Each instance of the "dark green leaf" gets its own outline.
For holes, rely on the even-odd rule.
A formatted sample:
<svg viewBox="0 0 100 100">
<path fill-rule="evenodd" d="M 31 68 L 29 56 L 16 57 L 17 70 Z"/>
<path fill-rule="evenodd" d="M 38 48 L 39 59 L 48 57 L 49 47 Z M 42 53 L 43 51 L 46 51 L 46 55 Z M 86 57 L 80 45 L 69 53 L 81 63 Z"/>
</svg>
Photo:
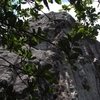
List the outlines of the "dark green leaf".
<svg viewBox="0 0 100 100">
<path fill-rule="evenodd" d="M 55 72 L 50 72 L 51 76 L 54 77 L 55 76 Z"/>
<path fill-rule="evenodd" d="M 68 39 L 66 38 L 64 42 L 66 49 L 70 49 L 70 43 Z"/>
<path fill-rule="evenodd" d="M 42 0 L 41 0 L 37 0 L 35 1 L 42 2 Z"/>
<path fill-rule="evenodd" d="M 26 65 L 25 68 L 25 69 L 26 72 L 30 72 L 32 68 L 31 67 L 30 65 Z"/>
<path fill-rule="evenodd" d="M 79 43 L 75 42 L 72 44 L 75 46 L 79 46 Z"/>
<path fill-rule="evenodd" d="M 51 82 L 55 84 L 58 84 L 58 81 L 56 79 L 52 78 Z"/>
<path fill-rule="evenodd" d="M 34 56 L 29 59 L 32 60 L 36 59 L 36 57 Z"/>
<path fill-rule="evenodd" d="M 16 26 L 20 28 L 21 28 L 22 24 L 23 26 L 23 21 L 19 19 L 16 23 Z"/>
<path fill-rule="evenodd" d="M 94 7 L 91 11 L 91 13 L 95 12 L 96 11 Z"/>
<path fill-rule="evenodd" d="M 22 4 L 26 4 L 26 2 L 21 2 Z"/>
<path fill-rule="evenodd" d="M 79 48 L 74 48 L 71 50 L 75 50 L 73 51 L 77 52 L 82 55 L 82 50 Z"/>
<path fill-rule="evenodd" d="M 18 8 L 17 7 L 16 3 L 15 5 L 12 5 L 13 10 L 14 9 Z"/>
<path fill-rule="evenodd" d="M 53 3 L 53 0 L 47 0 L 51 3 Z"/>
<path fill-rule="evenodd" d="M 53 67 L 52 66 L 51 64 L 50 64 L 48 64 L 42 67 L 43 70 L 48 70 Z"/>
<path fill-rule="evenodd" d="M 69 3 L 73 5 L 74 3 L 75 5 L 75 0 L 68 0 L 71 2 Z"/>
<path fill-rule="evenodd" d="M 44 72 L 45 77 L 44 75 L 44 77 L 47 79 L 51 79 L 52 77 L 49 72 Z"/>
<path fill-rule="evenodd" d="M 20 5 L 16 8 L 19 12 L 21 9 L 21 5 Z"/>
<path fill-rule="evenodd" d="M 98 12 L 98 15 L 100 15 L 100 12 Z"/>
<path fill-rule="evenodd" d="M 27 40 L 30 47 L 33 47 L 40 43 L 40 41 L 37 37 L 33 36 L 34 37 L 29 37 L 28 40 Z M 32 34 L 33 34 L 33 33 L 32 32 Z"/>
<path fill-rule="evenodd" d="M 29 49 L 27 52 L 26 50 L 26 56 L 29 60 L 32 56 L 32 53 Z"/>
<path fill-rule="evenodd" d="M 26 95 L 29 91 L 29 88 L 25 88 L 22 92 L 22 94 Z"/>
<path fill-rule="evenodd" d="M 77 66 L 72 66 L 73 70 L 77 71 Z"/>
<path fill-rule="evenodd" d="M 38 97 L 35 97 L 31 100 L 38 100 Z"/>
<path fill-rule="evenodd" d="M 48 92 L 53 93 L 54 92 L 54 88 L 49 88 Z"/>
<path fill-rule="evenodd" d="M 81 33 L 77 34 L 73 37 L 73 42 L 76 41 L 80 40 L 83 34 Z"/>
<path fill-rule="evenodd" d="M 69 41 L 72 42 L 72 37 L 68 34 L 67 34 Z"/>
<path fill-rule="evenodd" d="M 75 53 L 71 54 L 69 58 L 72 59 L 77 59 L 77 58 L 79 55 L 79 53 Z"/>
<path fill-rule="evenodd" d="M 5 99 L 5 95 L 2 93 L 0 93 L 0 99 L 3 100 Z"/>
<path fill-rule="evenodd" d="M 47 0 L 43 0 L 44 5 L 48 8 L 49 11 L 49 8 Z"/>
<path fill-rule="evenodd" d="M 63 10 L 68 10 L 68 11 L 72 8 L 70 8 L 68 4 L 68 6 L 64 4 L 65 5 L 62 5 Z"/>
<path fill-rule="evenodd" d="M 63 40 L 58 41 L 58 44 L 64 52 L 68 53 L 71 49 L 69 40 L 66 38 L 61 39 Z"/>
<path fill-rule="evenodd" d="M 16 22 L 16 16 L 14 14 L 12 17 L 8 19 L 9 25 L 14 26 Z"/>
<path fill-rule="evenodd" d="M 40 43 L 40 39 L 36 37 L 33 37 L 34 43 L 35 41 L 38 45 Z"/>
<path fill-rule="evenodd" d="M 13 84 L 9 85 L 6 91 L 7 94 L 11 95 L 11 94 L 13 90 L 13 85 L 11 85 Z"/>
<path fill-rule="evenodd" d="M 41 28 L 39 26 L 37 33 L 37 35 L 40 35 L 42 32 Z"/>
<path fill-rule="evenodd" d="M 35 7 L 37 10 L 41 10 L 43 7 L 44 6 L 40 4 L 35 2 Z M 35 14 L 39 12 L 35 12 L 37 11 L 32 9 L 34 13 Z"/>
<path fill-rule="evenodd" d="M 55 0 L 56 3 L 61 4 L 62 3 L 61 0 Z"/>
<path fill-rule="evenodd" d="M 6 13 L 7 18 L 8 17 L 12 17 L 13 15 L 13 13 L 9 11 L 7 12 Z"/>
</svg>

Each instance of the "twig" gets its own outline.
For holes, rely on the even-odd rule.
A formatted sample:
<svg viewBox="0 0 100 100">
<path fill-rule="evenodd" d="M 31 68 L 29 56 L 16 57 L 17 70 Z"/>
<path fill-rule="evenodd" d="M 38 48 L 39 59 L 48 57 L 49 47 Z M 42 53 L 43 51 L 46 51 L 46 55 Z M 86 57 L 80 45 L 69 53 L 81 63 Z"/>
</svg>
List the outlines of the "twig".
<svg viewBox="0 0 100 100">
<path fill-rule="evenodd" d="M 8 63 L 11 65 L 10 67 L 12 67 L 12 68 L 15 67 L 17 64 L 16 65 L 11 63 L 12 63 L 7 60 L 6 59 L 0 56 L 0 58 L 7 62 Z M 22 68 L 16 67 L 18 69 L 22 71 L 25 72 Z M 9 67 L 9 66 L 6 65 L 0 64 L 0 66 L 6 66 L 6 67 Z M 12 66 L 14 66 L 12 67 Z"/>
<path fill-rule="evenodd" d="M 17 71 L 15 67 L 15 64 L 13 64 L 4 58 L 0 56 L 1 60 L 2 59 L 11 65 L 10 67 L 14 69 L 14 70 L 18 76 L 26 86 L 28 86 L 23 80 Z M 16 68 L 19 69 L 20 69 L 20 68 Z M 16 61 L 15 60 L 15 62 L 16 62 Z M 24 71 L 25 70 L 23 70 L 23 71 Z M 22 69 L 21 69 L 21 70 L 22 70 Z"/>
<path fill-rule="evenodd" d="M 25 1 L 29 4 L 29 6 L 32 8 L 35 6 L 33 2 L 34 1 L 28 0 Z M 40 9 L 41 12 L 50 20 L 52 19 L 45 13 Z M 36 1 L 35 3 L 37 4 Z M 31 6 L 31 4 L 32 4 L 32 5 Z"/>
</svg>

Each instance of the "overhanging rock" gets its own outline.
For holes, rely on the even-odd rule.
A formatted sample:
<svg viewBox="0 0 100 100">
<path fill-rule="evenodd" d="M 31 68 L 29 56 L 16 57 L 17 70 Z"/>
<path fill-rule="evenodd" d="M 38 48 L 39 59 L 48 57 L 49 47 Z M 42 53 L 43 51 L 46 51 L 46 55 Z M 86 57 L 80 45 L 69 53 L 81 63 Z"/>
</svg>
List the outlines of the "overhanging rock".
<svg viewBox="0 0 100 100">
<path fill-rule="evenodd" d="M 51 70 L 55 71 L 56 72 L 56 76 L 54 77 L 58 82 L 58 84 L 53 84 L 52 87 L 54 87 L 55 91 L 53 94 L 47 95 L 46 95 L 45 99 L 42 99 L 41 95 L 38 94 L 40 93 L 34 94 L 33 92 L 33 96 L 39 95 L 38 96 L 38 100 L 100 100 L 100 44 L 98 41 L 94 40 L 81 40 L 80 43 L 80 48 L 82 49 L 83 55 L 79 57 L 77 61 L 75 63 L 77 67 L 77 71 L 74 71 L 68 62 L 64 60 L 65 53 L 56 46 L 52 44 L 56 44 L 56 41 L 64 37 L 65 37 L 66 33 L 67 35 L 75 25 L 75 21 L 68 13 L 64 12 L 57 13 L 51 12 L 51 13 L 44 15 L 39 16 L 39 19 L 37 20 L 30 19 L 30 29 L 35 28 L 37 31 L 38 27 L 41 27 L 44 33 L 50 41 L 51 42 L 49 42 L 42 40 L 41 44 L 39 44 L 33 48 L 31 48 L 32 52 L 36 57 L 36 59 L 32 61 L 29 62 L 37 64 L 40 63 L 41 65 L 45 65 L 47 63 L 52 64 L 53 68 Z M 2 48 L 0 50 L 0 84 L 4 86 L 5 89 L 9 84 L 13 84 L 14 86 L 15 91 L 21 95 L 22 90 L 25 88 L 26 88 L 26 86 L 22 81 L 18 75 L 17 76 L 16 72 L 8 67 L 4 67 L 9 65 L 8 61 L 12 63 L 13 64 L 17 64 L 16 67 L 21 68 L 21 66 L 19 64 L 21 60 L 19 56 L 14 53 L 10 53 Z M 45 83 L 40 82 L 39 87 L 49 87 L 49 84 L 45 82 Z M 28 76 L 26 75 L 20 74 L 21 78 L 26 82 L 26 81 L 28 78 Z M 6 59 L 7 61 L 4 61 L 2 58 Z M 22 98 L 22 96 L 19 97 Z"/>
</svg>

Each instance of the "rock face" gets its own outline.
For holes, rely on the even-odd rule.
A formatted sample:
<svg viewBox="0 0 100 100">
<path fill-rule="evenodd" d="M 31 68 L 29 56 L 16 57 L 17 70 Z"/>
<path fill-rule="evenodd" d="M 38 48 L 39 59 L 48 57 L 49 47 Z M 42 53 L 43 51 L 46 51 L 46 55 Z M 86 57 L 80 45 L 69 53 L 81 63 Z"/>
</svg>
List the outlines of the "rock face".
<svg viewBox="0 0 100 100">
<path fill-rule="evenodd" d="M 75 72 L 72 68 L 68 62 L 64 60 L 64 55 L 66 54 L 57 47 L 58 46 L 52 45 L 56 43 L 56 40 L 58 40 L 63 37 L 71 31 L 72 27 L 74 27 L 75 23 L 75 20 L 67 13 L 66 12 L 58 13 L 50 12 L 52 13 L 47 14 L 47 16 L 43 15 L 39 16 L 39 19 L 37 20 L 30 19 L 30 25 L 31 29 L 33 28 L 38 29 L 38 27 L 41 27 L 44 33 L 47 37 L 48 40 L 49 38 L 49 42 L 42 40 L 41 44 L 38 45 L 31 49 L 36 58 L 34 61 L 31 62 L 36 63 L 40 63 L 41 65 L 47 63 L 52 64 L 53 68 L 52 71 L 53 69 L 56 73 L 56 79 L 58 80 L 58 84 L 54 85 L 53 87 L 54 87 L 56 91 L 51 95 L 47 96 L 46 99 L 41 99 L 41 95 L 40 98 L 37 100 L 100 100 L 100 44 L 98 41 L 94 40 L 81 40 L 80 43 L 80 48 L 82 49 L 83 55 L 78 58 L 75 63 L 77 67 L 77 69 Z M 15 67 L 21 68 L 20 64 L 19 66 L 20 61 L 20 57 L 14 53 L 11 53 L 5 50 L 4 51 L 2 47 L 0 49 L 0 85 L 2 85 L 5 89 L 9 84 L 13 84 L 14 86 L 15 91 L 20 94 L 25 87 L 26 89 L 26 85 L 22 82 L 23 81 L 19 78 L 21 77 L 24 81 L 25 82 L 29 76 L 20 74 L 20 76 L 20 77 L 19 77 L 16 73 L 16 71 L 12 70 L 11 67 L 9 68 L 10 63 L 11 63 L 17 66 Z M 43 85 L 49 85 L 47 84 L 43 83 L 45 84 Z M 3 60 L 6 59 L 7 61 Z"/>
</svg>

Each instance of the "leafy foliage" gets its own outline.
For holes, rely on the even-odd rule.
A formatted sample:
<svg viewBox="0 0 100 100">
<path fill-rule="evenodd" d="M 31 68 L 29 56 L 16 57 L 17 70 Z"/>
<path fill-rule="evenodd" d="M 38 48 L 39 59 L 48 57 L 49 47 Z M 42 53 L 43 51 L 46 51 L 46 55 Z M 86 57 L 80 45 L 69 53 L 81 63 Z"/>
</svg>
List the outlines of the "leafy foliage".
<svg viewBox="0 0 100 100">
<path fill-rule="evenodd" d="M 82 38 L 82 34 L 81 33 L 79 34 L 75 34 L 72 38 L 71 35 L 67 34 L 67 37 L 62 39 L 63 40 L 58 41 L 58 44 L 61 48 L 66 54 L 65 61 L 68 61 L 74 70 L 75 70 L 78 68 L 74 66 L 74 61 L 77 60 L 78 56 L 81 55 L 82 55 L 82 51 L 79 47 L 79 45 L 78 41 Z"/>
<path fill-rule="evenodd" d="M 31 17 L 30 16 L 34 18 L 34 19 L 38 19 L 39 13 L 43 7 L 42 3 L 41 2 L 43 1 L 44 5 L 49 9 L 49 7 L 48 2 L 53 3 L 54 1 L 52 0 L 5 0 L 1 0 L 0 5 L 0 46 L 2 46 L 6 49 L 10 51 L 12 51 L 16 53 L 22 57 L 21 64 L 22 65 L 24 74 L 26 74 L 30 77 L 33 77 L 31 81 L 29 80 L 27 81 L 28 85 L 26 89 L 24 91 L 23 89 L 23 94 L 27 95 L 29 96 L 29 100 L 38 100 L 38 96 L 34 97 L 33 98 L 32 94 L 37 92 L 38 84 L 41 80 L 45 83 L 46 82 L 48 82 L 50 84 L 55 84 L 58 82 L 54 80 L 55 72 L 49 70 L 53 67 L 49 64 L 42 66 L 39 63 L 38 65 L 32 64 L 25 62 L 34 59 L 36 59 L 32 53 L 30 49 L 30 47 L 34 47 L 35 46 L 41 42 L 41 38 L 45 40 L 45 36 L 43 36 L 41 28 L 38 28 L 37 32 L 34 28 L 31 32 L 29 32 L 27 31 L 29 27 L 29 20 L 25 18 Z M 95 23 L 100 17 L 100 12 L 96 13 L 94 7 L 87 5 L 92 3 L 92 0 L 69 0 L 70 4 L 69 6 L 63 5 L 62 6 L 63 10 L 69 10 L 73 7 L 75 9 L 77 20 L 75 28 L 74 27 L 70 33 L 71 34 L 67 34 L 67 37 L 63 38 L 62 40 L 58 41 L 58 44 L 62 50 L 66 53 L 66 57 L 65 59 L 70 62 L 71 65 L 74 70 L 77 70 L 77 67 L 73 64 L 76 59 L 77 59 L 79 55 L 82 55 L 82 51 L 79 47 L 79 43 L 78 42 L 81 38 L 85 38 L 86 39 L 87 37 L 91 39 L 96 38 L 94 37 L 98 35 L 98 29 L 100 29 L 100 25 Z M 16 93 L 13 88 L 13 85 L 9 85 L 6 90 L 3 91 L 5 92 L 0 93 L 0 99 L 3 100 L 17 100 L 19 99 L 17 94 Z M 51 93 L 55 90 L 53 88 L 49 87 L 43 89 L 40 94 L 42 98 L 45 98 L 45 94 L 50 93 Z M 21 6 L 22 4 L 26 4 L 27 2 L 30 6 L 30 8 L 22 9 Z M 61 4 L 61 0 L 55 0 L 56 3 Z M 23 46 L 25 46 L 27 43 L 28 47 L 29 48 L 24 49 Z M 11 63 L 11 65 L 13 69 L 15 65 L 12 65 Z"/>
<path fill-rule="evenodd" d="M 91 39 L 96 39 L 96 37 L 98 34 L 98 30 L 100 29 L 100 25 L 95 22 L 99 21 L 97 20 L 100 19 L 100 12 L 96 13 L 96 9 L 92 6 L 88 4 L 90 4 L 94 1 L 90 0 L 83 0 L 85 1 L 81 0 L 69 0 L 70 4 L 73 4 L 68 6 L 69 5 L 62 5 L 62 9 L 64 10 L 68 10 L 69 12 L 70 8 L 74 8 L 76 15 L 77 20 L 76 25 L 76 26 L 71 33 L 71 35 L 80 33 L 81 32 L 83 34 L 85 35 L 82 37 L 86 38 L 87 37 Z"/>
<path fill-rule="evenodd" d="M 79 47 L 79 45 L 78 41 L 83 38 L 86 39 L 96 39 L 96 37 L 98 34 L 98 30 L 100 30 L 100 25 L 95 23 L 98 21 L 96 20 L 100 19 L 100 14 L 99 14 L 100 12 L 96 13 L 96 9 L 89 5 L 90 3 L 91 5 L 93 1 L 91 0 L 69 0 L 70 4 L 71 5 L 62 5 L 62 11 L 67 11 L 65 10 L 69 11 L 72 8 L 74 8 L 76 14 L 76 18 L 77 18 L 76 24 L 75 26 L 64 41 L 60 40 L 62 41 L 59 41 L 58 45 L 60 45 L 60 46 L 65 53 L 67 54 L 67 58 L 64 59 L 68 61 L 69 61 L 69 62 L 74 70 L 78 69 L 76 68 L 78 67 L 74 66 L 74 60 L 72 59 L 77 59 L 80 54 L 82 55 L 82 51 Z M 67 44 L 66 42 L 67 40 Z"/>
</svg>

